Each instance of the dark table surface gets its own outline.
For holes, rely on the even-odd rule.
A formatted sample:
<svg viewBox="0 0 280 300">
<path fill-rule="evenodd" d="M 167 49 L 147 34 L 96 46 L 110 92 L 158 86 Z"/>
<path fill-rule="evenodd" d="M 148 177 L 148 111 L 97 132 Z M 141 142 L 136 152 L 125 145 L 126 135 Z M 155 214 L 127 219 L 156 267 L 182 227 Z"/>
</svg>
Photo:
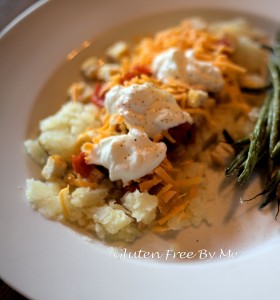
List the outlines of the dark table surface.
<svg viewBox="0 0 280 300">
<path fill-rule="evenodd" d="M 39 0 L 0 0 L 0 31 L 16 17 L 27 8 L 31 5 L 38 1 Z M 27 299 L 11 288 L 5 283 L 1 280 L 0 281 L 0 299 L 3 300 L 23 300 Z"/>
</svg>

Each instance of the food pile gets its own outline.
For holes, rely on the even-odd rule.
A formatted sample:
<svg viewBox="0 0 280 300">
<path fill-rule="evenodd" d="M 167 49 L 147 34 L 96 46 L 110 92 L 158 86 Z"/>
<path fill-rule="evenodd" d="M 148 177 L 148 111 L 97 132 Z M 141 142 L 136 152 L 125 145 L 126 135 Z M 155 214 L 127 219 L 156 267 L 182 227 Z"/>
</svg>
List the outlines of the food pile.
<svg viewBox="0 0 280 300">
<path fill-rule="evenodd" d="M 71 84 L 68 91 L 68 100 L 58 112 L 40 122 L 40 132 L 37 138 L 25 141 L 26 152 L 42 167 L 41 179 L 27 179 L 26 195 L 33 207 L 47 217 L 64 222 L 70 222 L 97 235 L 101 239 L 132 241 L 148 230 L 158 233 L 198 225 L 207 220 L 207 213 L 203 208 L 203 202 L 207 196 L 207 181 L 205 175 L 208 169 L 223 170 L 235 153 L 234 145 L 228 142 L 228 136 L 236 140 L 249 134 L 257 119 L 263 94 L 256 96 L 248 92 L 263 91 L 267 85 L 267 51 L 262 46 L 266 38 L 260 30 L 253 29 L 243 20 L 209 23 L 199 18 L 190 18 L 176 26 L 143 38 L 136 45 L 123 41 L 118 41 L 105 51 L 104 57 L 88 57 L 81 66 L 82 81 Z"/>
</svg>

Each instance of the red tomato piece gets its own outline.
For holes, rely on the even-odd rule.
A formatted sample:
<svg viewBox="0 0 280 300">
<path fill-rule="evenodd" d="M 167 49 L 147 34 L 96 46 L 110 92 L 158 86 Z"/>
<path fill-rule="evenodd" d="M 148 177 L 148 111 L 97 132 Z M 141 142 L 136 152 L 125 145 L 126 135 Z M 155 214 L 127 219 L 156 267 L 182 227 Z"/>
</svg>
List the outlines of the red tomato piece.
<svg viewBox="0 0 280 300">
<path fill-rule="evenodd" d="M 151 70 L 146 66 L 137 65 L 133 67 L 131 71 L 127 72 L 122 78 L 120 83 L 122 84 L 126 81 L 128 81 L 137 76 L 140 76 L 142 74 L 149 76 L 153 75 L 152 74 Z"/>
<path fill-rule="evenodd" d="M 190 124 L 187 122 L 185 123 L 184 123 L 169 129 L 168 131 L 171 136 L 176 140 L 176 144 L 188 144 L 193 142 L 194 140 L 195 133 L 195 129 L 194 125 Z"/>
<path fill-rule="evenodd" d="M 128 72 L 122 77 L 121 82 L 122 85 L 125 81 L 128 81 L 135 77 L 136 75 L 137 77 L 137 74 L 133 72 Z"/>
<path fill-rule="evenodd" d="M 92 103 L 93 103 L 99 107 L 104 107 L 104 103 L 105 97 L 103 93 L 102 95 L 102 84 L 98 83 L 97 83 L 95 87 L 95 88 L 92 98 Z"/>
<path fill-rule="evenodd" d="M 72 164 L 74 171 L 83 177 L 83 178 L 87 178 L 90 176 L 93 166 L 94 165 L 90 165 L 86 164 L 85 157 L 85 153 L 81 152 L 80 154 L 72 156 Z"/>
<path fill-rule="evenodd" d="M 141 74 L 148 75 L 146 76 L 151 76 L 152 74 L 151 70 L 146 66 L 142 65 L 144 66 L 140 65 L 136 65 L 133 69 L 136 73 L 140 75 Z"/>
</svg>

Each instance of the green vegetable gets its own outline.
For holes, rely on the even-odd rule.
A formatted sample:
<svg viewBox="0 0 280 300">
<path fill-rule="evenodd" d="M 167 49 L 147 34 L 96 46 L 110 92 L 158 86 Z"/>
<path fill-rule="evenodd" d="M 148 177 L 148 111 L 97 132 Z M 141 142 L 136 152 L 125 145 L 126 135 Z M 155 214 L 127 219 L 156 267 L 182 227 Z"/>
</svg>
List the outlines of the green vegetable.
<svg viewBox="0 0 280 300">
<path fill-rule="evenodd" d="M 241 88 L 241 90 L 243 93 L 254 94 L 260 94 L 265 92 L 271 88 L 271 87 L 270 83 L 269 85 L 262 87 L 257 88 L 253 88 L 245 87 Z"/>
<path fill-rule="evenodd" d="M 267 134 L 266 125 L 268 117 L 269 108 L 271 101 L 271 97 L 269 93 L 266 98 L 260 112 L 258 120 L 253 131 L 250 143 L 247 157 L 243 171 L 238 178 L 238 182 L 242 184 L 249 178 L 253 171 L 256 165 L 259 160 L 259 158 L 264 150 L 267 139 Z"/>
<path fill-rule="evenodd" d="M 278 141 L 271 153 L 271 158 L 274 159 L 278 157 L 280 153 L 280 141 Z"/>
<path fill-rule="evenodd" d="M 234 142 L 233 146 L 236 148 L 237 147 L 248 145 L 250 142 L 250 138 L 246 137 L 247 138 L 240 139 L 235 142 Z"/>
<path fill-rule="evenodd" d="M 226 176 L 235 175 L 237 174 L 238 170 L 242 169 L 242 165 L 243 165 L 247 158 L 249 147 L 246 148 L 242 150 L 237 154 L 235 159 L 231 162 L 230 166 L 226 168 L 225 173 Z"/>
<path fill-rule="evenodd" d="M 269 68 L 271 76 L 273 88 L 272 97 L 272 101 L 270 109 L 271 113 L 271 126 L 270 130 L 269 147 L 269 153 L 270 157 L 272 157 L 272 153 L 276 145 L 279 138 L 279 130 L 278 132 L 280 117 L 280 100 L 279 95 L 280 97 L 279 80 L 279 71 L 278 66 L 270 61 L 269 66 Z"/>
<path fill-rule="evenodd" d="M 277 186 L 279 185 L 280 181 L 280 170 L 278 170 L 270 180 L 268 180 L 263 190 L 259 193 L 253 197 L 249 199 L 243 200 L 244 202 L 246 201 L 250 201 L 258 197 L 259 196 L 264 195 L 273 191 L 276 192 Z M 264 202 L 265 204 L 267 200 L 266 200 L 260 204 L 260 208 L 264 207 L 263 204 Z"/>
<path fill-rule="evenodd" d="M 246 137 L 235 142 L 231 141 L 231 144 L 236 151 L 236 155 L 230 165 L 225 169 L 225 176 L 236 175 L 238 182 L 242 185 L 249 179 L 257 164 L 261 161 L 265 161 L 267 182 L 263 190 L 253 197 L 243 201 L 251 201 L 257 197 L 266 195 L 264 199 L 260 202 L 259 206 L 260 210 L 273 201 L 277 199 L 278 205 L 277 217 L 279 212 L 280 198 L 280 169 L 278 157 L 280 159 L 280 31 L 276 33 L 275 45 L 272 47 L 266 46 L 265 49 L 271 50 L 271 56 L 269 60 L 268 67 L 270 77 L 271 87 L 267 94 L 261 107 L 258 119 L 252 132 L 249 137 Z"/>
<path fill-rule="evenodd" d="M 267 193 L 266 197 L 263 199 L 259 205 L 259 209 L 261 209 L 263 208 L 273 201 L 276 200 L 278 205 L 277 212 L 275 218 L 276 220 L 279 213 L 280 201 L 280 171 L 278 170 L 274 175 L 271 180 L 271 182 L 269 182 L 263 191 L 263 193 Z"/>
</svg>

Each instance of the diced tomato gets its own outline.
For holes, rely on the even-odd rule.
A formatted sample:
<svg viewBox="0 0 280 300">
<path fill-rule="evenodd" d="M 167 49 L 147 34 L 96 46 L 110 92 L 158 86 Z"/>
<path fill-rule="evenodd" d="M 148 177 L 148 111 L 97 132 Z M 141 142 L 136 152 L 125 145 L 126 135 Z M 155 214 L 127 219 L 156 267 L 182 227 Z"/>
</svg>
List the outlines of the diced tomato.
<svg viewBox="0 0 280 300">
<path fill-rule="evenodd" d="M 139 65 L 137 65 L 132 69 L 138 74 L 143 74 L 149 76 L 153 75 L 152 74 L 151 70 L 146 66 L 142 65 L 143 66 Z"/>
<path fill-rule="evenodd" d="M 102 94 L 102 84 L 98 83 L 95 85 L 95 89 L 92 97 L 92 102 L 99 107 L 104 107 L 104 102 L 105 96 L 106 95 Z"/>
<path fill-rule="evenodd" d="M 133 72 L 128 72 L 122 77 L 121 82 L 122 85 L 125 81 L 128 81 L 132 79 L 133 77 L 137 76 L 137 74 Z"/>
<path fill-rule="evenodd" d="M 193 142 L 194 140 L 195 133 L 195 129 L 194 125 L 190 124 L 187 122 L 185 123 L 184 123 L 169 129 L 168 131 L 171 136 L 176 140 L 176 145 L 181 144 L 188 144 Z"/>
<path fill-rule="evenodd" d="M 72 156 L 72 166 L 76 173 L 80 174 L 83 178 L 87 178 L 90 176 L 93 166 L 94 165 L 90 165 L 86 164 L 85 157 L 85 153 L 81 152 L 80 154 Z"/>
<path fill-rule="evenodd" d="M 153 75 L 152 74 L 151 70 L 146 66 L 137 65 L 133 67 L 131 71 L 130 71 L 125 74 L 124 75 L 121 80 L 121 84 L 122 84 L 126 81 L 128 81 L 137 76 L 139 76 L 143 74 L 149 76 Z"/>
</svg>

